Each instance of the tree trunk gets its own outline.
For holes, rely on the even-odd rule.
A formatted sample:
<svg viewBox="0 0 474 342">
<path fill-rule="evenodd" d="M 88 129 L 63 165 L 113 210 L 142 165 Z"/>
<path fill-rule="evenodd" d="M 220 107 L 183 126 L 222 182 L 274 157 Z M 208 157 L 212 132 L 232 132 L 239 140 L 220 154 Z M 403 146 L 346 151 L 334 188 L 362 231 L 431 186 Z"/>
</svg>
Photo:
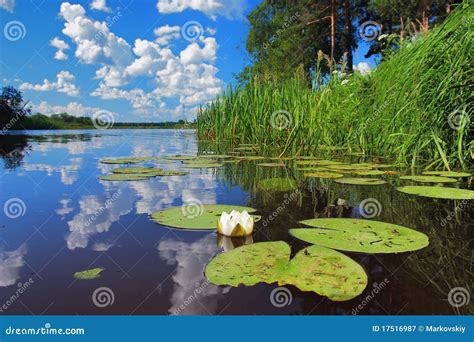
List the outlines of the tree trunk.
<svg viewBox="0 0 474 342">
<path fill-rule="evenodd" d="M 403 17 L 401 15 L 400 20 L 400 43 L 402 43 L 403 42 L 405 30 Z"/>
<path fill-rule="evenodd" d="M 345 50 L 347 59 L 346 62 L 346 71 L 352 74 L 353 70 L 353 65 L 352 42 L 352 22 L 350 4 L 350 0 L 344 0 L 344 8 L 345 24 L 344 28 L 345 40 Z"/>
<path fill-rule="evenodd" d="M 331 0 L 331 52 L 330 56 L 331 58 L 331 62 L 332 64 L 334 60 L 335 46 L 335 32 L 336 12 L 336 0 Z"/>
</svg>

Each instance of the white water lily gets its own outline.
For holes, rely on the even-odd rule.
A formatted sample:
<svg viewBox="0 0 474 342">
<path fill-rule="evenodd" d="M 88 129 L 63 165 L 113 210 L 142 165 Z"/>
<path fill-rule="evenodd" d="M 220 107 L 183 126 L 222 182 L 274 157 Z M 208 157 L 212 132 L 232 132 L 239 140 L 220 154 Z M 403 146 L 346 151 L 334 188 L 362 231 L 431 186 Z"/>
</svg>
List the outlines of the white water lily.
<svg viewBox="0 0 474 342">
<path fill-rule="evenodd" d="M 253 217 L 249 215 L 247 211 L 239 212 L 234 210 L 229 214 L 224 211 L 218 221 L 217 228 L 217 232 L 223 235 L 232 237 L 247 236 L 251 235 L 253 231 L 254 221 Z"/>
</svg>

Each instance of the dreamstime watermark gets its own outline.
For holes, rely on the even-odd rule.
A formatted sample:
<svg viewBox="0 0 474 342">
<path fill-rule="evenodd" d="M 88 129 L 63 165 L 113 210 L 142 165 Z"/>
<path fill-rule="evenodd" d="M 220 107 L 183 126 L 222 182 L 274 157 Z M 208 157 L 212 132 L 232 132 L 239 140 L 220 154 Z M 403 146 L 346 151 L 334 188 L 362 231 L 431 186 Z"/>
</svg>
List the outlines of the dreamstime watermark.
<svg viewBox="0 0 474 342">
<path fill-rule="evenodd" d="M 180 128 L 175 131 L 175 137 L 183 137 L 186 135 L 186 131 L 192 129 L 192 123 L 185 121 L 185 122 Z"/>
<path fill-rule="evenodd" d="M 205 281 L 201 284 L 197 284 L 192 294 L 189 295 L 180 306 L 174 309 L 173 309 L 171 314 L 174 315 L 180 315 L 182 311 L 184 311 L 190 304 L 194 302 L 199 295 L 203 292 L 205 288 L 209 286 L 209 282 Z"/>
<path fill-rule="evenodd" d="M 21 328 L 9 326 L 8 328 L 5 328 L 5 334 L 8 335 L 85 335 L 85 329 L 81 328 L 53 328 L 50 323 L 44 323 L 44 327 L 36 328 Z"/>
<path fill-rule="evenodd" d="M 388 285 L 389 281 L 386 277 L 382 282 L 378 283 L 373 283 L 373 288 L 369 294 L 363 299 L 361 303 L 359 303 L 356 307 L 352 309 L 352 315 L 357 315 L 360 311 L 364 309 L 364 307 L 368 305 L 372 299 Z"/>
<path fill-rule="evenodd" d="M 448 116 L 448 124 L 452 130 L 459 130 L 470 125 L 470 118 L 466 111 L 458 109 L 451 112 Z"/>
<path fill-rule="evenodd" d="M 445 227 L 444 226 L 450 221 L 453 220 L 455 216 L 458 212 L 462 212 L 465 208 L 469 206 L 469 201 L 465 199 L 461 201 L 456 205 L 453 211 L 450 212 L 446 217 L 441 220 L 441 226 Z"/>
<path fill-rule="evenodd" d="M 88 227 L 106 210 L 110 208 L 114 201 L 116 201 L 122 193 L 123 192 L 119 189 L 110 198 L 105 201 L 104 205 L 99 207 L 87 220 L 84 225 Z"/>
<path fill-rule="evenodd" d="M 367 198 L 360 202 L 359 206 L 359 210 L 362 217 L 367 218 L 373 218 L 377 216 L 381 213 L 382 207 L 381 203 L 378 200 L 374 198 Z"/>
<path fill-rule="evenodd" d="M 200 200 L 196 199 L 193 198 L 185 202 L 181 207 L 181 209 L 183 216 L 189 219 L 192 219 L 202 215 L 204 210 L 204 208 L 203 204 Z"/>
<path fill-rule="evenodd" d="M 101 308 L 102 308 L 113 305 L 113 304 L 115 300 L 115 295 L 111 288 L 105 287 L 100 287 L 95 290 L 94 291 L 92 295 L 92 300 L 95 306 Z"/>
<path fill-rule="evenodd" d="M 280 131 L 288 128 L 292 126 L 293 124 L 293 117 L 288 111 L 284 110 L 278 110 L 274 112 L 273 112 L 270 119 L 270 123 L 271 127 Z"/>
<path fill-rule="evenodd" d="M 117 13 L 112 16 L 107 16 L 106 19 L 105 24 L 107 28 L 108 29 L 109 29 L 123 16 L 120 10 Z M 96 41 L 100 41 L 98 40 L 103 39 L 110 33 L 104 29 L 102 30 L 100 30 L 96 35 L 95 33 L 94 40 Z"/>
<path fill-rule="evenodd" d="M 456 287 L 452 289 L 451 289 L 449 293 L 448 294 L 448 301 L 450 305 L 456 308 L 459 308 L 466 305 L 470 302 L 470 294 L 468 290 L 466 288 L 462 287 Z"/>
<path fill-rule="evenodd" d="M 353 135 L 356 136 L 359 134 L 362 129 L 364 129 L 380 115 L 380 113 L 382 113 L 386 106 L 387 105 L 385 101 L 368 119 L 368 120 L 359 126 L 357 128 L 354 132 Z"/>
<path fill-rule="evenodd" d="M 372 41 L 376 39 L 381 35 L 382 29 L 381 25 L 377 22 L 369 20 L 362 23 L 359 28 L 359 35 L 361 39 L 368 42 Z"/>
<path fill-rule="evenodd" d="M 112 112 L 105 110 L 100 110 L 95 112 L 92 116 L 92 122 L 93 126 L 97 129 L 106 129 L 110 128 L 114 125 L 115 121 L 115 118 Z"/>
<path fill-rule="evenodd" d="M 271 214 L 262 221 L 262 225 L 265 227 L 271 222 L 286 208 L 286 206 L 297 199 L 299 194 L 300 194 L 300 190 L 296 188 L 289 196 L 286 192 L 286 194 L 284 194 L 285 199 L 283 201 Z"/>
<path fill-rule="evenodd" d="M 270 301 L 273 306 L 279 308 L 290 305 L 292 303 L 293 297 L 291 292 L 288 288 L 284 287 L 277 287 L 271 291 L 270 297 Z"/>
<path fill-rule="evenodd" d="M 4 35 L 7 40 L 12 41 L 17 41 L 26 37 L 26 28 L 24 24 L 20 21 L 14 21 L 10 21 L 5 24 L 4 29 Z"/>
<path fill-rule="evenodd" d="M 204 30 L 202 24 L 197 21 L 188 21 L 182 26 L 181 30 L 181 34 L 184 39 L 190 42 L 194 42 L 200 38 L 203 34 Z"/>
<path fill-rule="evenodd" d="M 265 42 L 263 46 L 264 49 L 267 49 L 277 41 L 284 33 L 289 27 L 293 25 L 300 16 L 300 13 L 296 13 L 290 17 L 286 17 L 284 22 L 282 26 L 268 39 L 268 42 Z"/>
<path fill-rule="evenodd" d="M 3 135 L 5 135 L 8 130 L 10 130 L 21 117 L 25 116 L 25 114 L 22 110 L 22 112 L 17 113 L 14 117 L 10 119 L 8 123 L 5 124 L 5 125 L 0 132 L 0 136 Z"/>
<path fill-rule="evenodd" d="M 18 300 L 18 299 L 34 282 L 33 278 L 29 278 L 25 283 L 18 283 L 17 286 L 18 287 L 13 295 L 10 296 L 0 308 L 0 313 L 2 313 L 5 311 Z"/>
<path fill-rule="evenodd" d="M 19 198 L 11 198 L 4 203 L 4 213 L 8 218 L 15 219 L 25 215 L 26 211 L 26 205 L 24 201 Z"/>
</svg>

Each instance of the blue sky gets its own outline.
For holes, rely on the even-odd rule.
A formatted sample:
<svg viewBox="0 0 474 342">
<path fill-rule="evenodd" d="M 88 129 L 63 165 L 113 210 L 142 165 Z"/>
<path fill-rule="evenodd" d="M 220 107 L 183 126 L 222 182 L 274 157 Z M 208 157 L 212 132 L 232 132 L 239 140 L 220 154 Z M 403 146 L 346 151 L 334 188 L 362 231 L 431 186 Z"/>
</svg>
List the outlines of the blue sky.
<svg viewBox="0 0 474 342">
<path fill-rule="evenodd" d="M 249 61 L 244 47 L 249 25 L 244 17 L 261 1 L 253 0 L 91 0 L 80 1 L 41 0 L 0 0 L 0 18 L 4 31 L 0 41 L 0 77 L 3 85 L 14 85 L 22 90 L 35 111 L 49 114 L 65 111 L 73 115 L 82 116 L 104 112 L 113 116 L 116 121 L 163 121 L 194 118 L 198 107 L 213 98 L 232 82 L 234 77 Z M 367 46 L 363 45 L 355 54 L 355 64 L 363 61 Z M 366 61 L 373 67 L 374 61 Z"/>
</svg>

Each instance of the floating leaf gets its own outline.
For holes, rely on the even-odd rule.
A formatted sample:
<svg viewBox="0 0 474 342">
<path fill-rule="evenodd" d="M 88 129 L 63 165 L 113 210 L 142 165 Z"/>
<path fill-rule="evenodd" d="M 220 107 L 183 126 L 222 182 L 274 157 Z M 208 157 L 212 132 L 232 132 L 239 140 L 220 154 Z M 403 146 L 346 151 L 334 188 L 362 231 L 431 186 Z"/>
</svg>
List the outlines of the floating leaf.
<svg viewBox="0 0 474 342">
<path fill-rule="evenodd" d="M 117 168 L 112 170 L 112 173 L 117 174 L 146 174 L 153 173 L 157 171 L 161 171 L 162 170 L 158 168 L 148 167 L 131 167 L 127 168 Z"/>
<path fill-rule="evenodd" d="M 312 291 L 333 301 L 346 301 L 355 298 L 363 292 L 367 285 L 367 275 L 361 265 L 360 265 L 352 259 L 337 251 L 319 246 L 310 246 L 298 252 L 290 262 L 285 270 L 282 274 L 278 285 L 291 284 L 303 291 Z"/>
<path fill-rule="evenodd" d="M 153 160 L 153 158 L 151 157 L 138 157 L 136 158 L 132 157 L 130 158 L 122 158 L 110 159 L 106 159 L 100 160 L 100 163 L 107 164 L 129 164 L 140 163 L 146 161 Z"/>
<path fill-rule="evenodd" d="M 457 182 L 457 180 L 452 178 L 445 177 L 431 176 L 401 176 L 400 179 L 403 180 L 409 180 L 417 182 L 432 183 L 452 183 Z"/>
<path fill-rule="evenodd" d="M 146 174 L 144 175 L 159 176 L 183 176 L 188 174 L 188 172 L 182 171 L 164 170 L 158 170 L 151 173 Z"/>
<path fill-rule="evenodd" d="M 101 268 L 96 268 L 82 271 L 74 273 L 74 278 L 80 280 L 90 280 L 99 278 L 101 273 L 106 269 L 99 267 Z"/>
<path fill-rule="evenodd" d="M 298 165 L 316 165 L 320 166 L 339 165 L 343 165 L 343 162 L 324 160 L 297 160 L 295 163 Z"/>
<path fill-rule="evenodd" d="M 340 178 L 344 177 L 344 175 L 336 173 L 330 172 L 315 172 L 311 173 L 305 173 L 304 176 L 306 177 L 310 177 L 328 179 L 333 179 Z"/>
<path fill-rule="evenodd" d="M 376 170 L 370 170 L 366 171 L 361 171 L 353 172 L 357 175 L 362 176 L 376 176 L 385 174 L 385 172 L 384 171 Z"/>
<path fill-rule="evenodd" d="M 326 172 L 331 171 L 326 168 L 320 167 L 304 167 L 300 168 L 296 168 L 297 171 L 312 172 Z"/>
<path fill-rule="evenodd" d="M 209 168 L 220 167 L 224 165 L 220 163 L 206 162 L 196 162 L 194 163 L 189 163 L 182 167 L 185 168 L 192 168 L 190 169 L 197 168 Z"/>
<path fill-rule="evenodd" d="M 433 198 L 448 199 L 458 199 L 460 200 L 465 199 L 470 200 L 474 200 L 474 191 L 463 189 L 443 187 L 421 186 L 405 186 L 397 188 L 398 191 L 409 194 L 414 195 Z"/>
<path fill-rule="evenodd" d="M 104 181 L 134 181 L 145 180 L 153 176 L 154 175 L 148 174 L 108 174 L 110 175 L 100 176 L 97 178 Z"/>
<path fill-rule="evenodd" d="M 238 160 L 263 160 L 268 158 L 261 156 L 243 156 L 238 158 L 240 159 Z"/>
<path fill-rule="evenodd" d="M 322 219 L 313 219 L 301 221 L 301 223 L 317 228 L 305 228 L 291 229 L 290 233 L 297 238 L 306 242 L 340 250 L 367 253 L 397 253 L 417 250 L 425 247 L 429 244 L 428 237 L 424 234 L 415 230 L 398 225 L 382 222 L 369 220 L 346 218 L 324 218 Z"/>
<path fill-rule="evenodd" d="M 423 175 L 430 175 L 446 177 L 461 178 L 465 177 L 469 177 L 472 175 L 469 173 L 464 172 L 446 171 L 427 171 L 423 172 Z"/>
<path fill-rule="evenodd" d="M 248 207 L 233 205 L 207 204 L 208 205 L 196 204 L 177 206 L 153 213 L 151 217 L 154 221 L 160 224 L 176 228 L 200 230 L 210 229 L 208 230 L 216 229 L 218 220 L 221 214 L 225 211 L 229 213 L 233 210 L 241 212 L 245 210 L 250 213 L 255 212 L 255 209 Z M 260 216 L 252 215 L 257 222 Z"/>
<path fill-rule="evenodd" d="M 369 178 L 341 178 L 334 181 L 341 184 L 352 185 L 379 185 L 386 184 L 387 182 L 381 179 Z"/>
<path fill-rule="evenodd" d="M 169 160 L 179 160 L 177 161 L 189 160 L 196 159 L 196 156 L 184 155 L 176 155 L 174 156 L 170 156 L 164 157 L 164 159 Z"/>
<path fill-rule="evenodd" d="M 284 269 L 288 262 L 291 251 L 289 245 L 281 240 L 276 242 L 264 242 L 256 243 L 239 247 L 227 252 L 222 253 L 216 256 L 207 266 L 205 270 L 205 275 L 208 280 L 214 284 L 219 285 L 226 285 L 237 286 L 241 284 L 249 286 L 254 285 L 261 282 L 272 283 L 279 280 L 279 273 Z"/>
<path fill-rule="evenodd" d="M 249 286 L 262 282 L 269 283 L 278 282 L 279 285 L 291 284 L 304 291 L 312 291 L 335 301 L 349 300 L 362 293 L 367 284 L 367 275 L 361 266 L 348 257 L 336 251 L 318 246 L 311 246 L 300 251 L 290 260 L 290 246 L 281 240 L 275 242 L 263 242 L 242 246 L 216 256 L 207 266 L 205 270 L 205 276 L 212 284 L 237 286 L 241 284 Z"/>
<path fill-rule="evenodd" d="M 297 188 L 297 183 L 295 180 L 287 178 L 271 178 L 262 180 L 258 183 L 258 187 L 263 190 L 268 191 L 288 191 Z"/>
<path fill-rule="evenodd" d="M 369 171 L 373 167 L 364 165 L 356 164 L 349 164 L 347 165 L 328 165 L 327 168 L 332 169 L 344 170 L 355 171 Z"/>
</svg>

